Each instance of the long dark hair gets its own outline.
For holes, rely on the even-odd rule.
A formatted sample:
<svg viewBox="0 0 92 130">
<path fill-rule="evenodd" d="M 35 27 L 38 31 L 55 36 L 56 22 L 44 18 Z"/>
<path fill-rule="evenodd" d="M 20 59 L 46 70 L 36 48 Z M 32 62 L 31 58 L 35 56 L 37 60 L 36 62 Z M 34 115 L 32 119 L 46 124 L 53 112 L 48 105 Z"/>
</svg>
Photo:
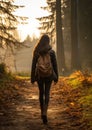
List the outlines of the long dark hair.
<svg viewBox="0 0 92 130">
<path fill-rule="evenodd" d="M 34 50 L 34 53 L 45 53 L 49 50 L 51 49 L 50 43 L 50 39 L 48 35 L 46 34 L 42 35 L 42 36 L 36 46 Z"/>
</svg>

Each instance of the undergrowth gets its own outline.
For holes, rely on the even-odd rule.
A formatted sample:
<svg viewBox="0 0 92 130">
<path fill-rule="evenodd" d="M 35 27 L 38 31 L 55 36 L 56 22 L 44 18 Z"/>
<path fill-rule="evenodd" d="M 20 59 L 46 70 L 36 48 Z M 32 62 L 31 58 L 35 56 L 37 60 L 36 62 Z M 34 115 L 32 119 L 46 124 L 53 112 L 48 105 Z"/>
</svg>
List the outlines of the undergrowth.
<svg viewBox="0 0 92 130">
<path fill-rule="evenodd" d="M 83 119 L 87 120 L 88 121 L 91 128 L 92 130 L 92 75 L 86 72 L 84 72 L 78 71 L 74 73 L 69 76 L 68 84 L 71 85 L 72 89 L 75 89 L 80 87 L 81 89 L 81 96 L 78 101 L 80 102 L 78 103 L 81 103 L 83 107 Z"/>
<path fill-rule="evenodd" d="M 5 64 L 3 63 L 1 63 L 0 66 L 0 89 L 3 88 L 7 87 L 8 85 L 9 87 L 8 83 L 13 81 L 14 79 L 15 81 L 15 78 L 11 73 L 7 71 L 7 68 Z"/>
</svg>

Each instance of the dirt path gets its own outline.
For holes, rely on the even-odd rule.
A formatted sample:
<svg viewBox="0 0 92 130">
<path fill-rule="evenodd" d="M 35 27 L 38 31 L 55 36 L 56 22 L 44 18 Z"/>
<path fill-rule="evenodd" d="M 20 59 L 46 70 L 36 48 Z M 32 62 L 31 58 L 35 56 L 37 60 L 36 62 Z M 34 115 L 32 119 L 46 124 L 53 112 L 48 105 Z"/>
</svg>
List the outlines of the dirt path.
<svg viewBox="0 0 92 130">
<path fill-rule="evenodd" d="M 80 124 L 79 125 L 76 117 L 74 117 L 70 116 L 68 112 L 67 114 L 68 107 L 64 101 L 65 101 L 66 96 L 64 96 L 68 93 L 61 94 L 62 88 L 63 90 L 63 85 L 59 82 L 56 86 L 52 86 L 50 98 L 50 103 L 48 113 L 48 124 L 46 125 L 43 124 L 41 119 L 40 116 L 40 111 L 38 99 L 38 90 L 36 85 L 33 87 L 30 83 L 29 81 L 24 81 L 21 87 L 21 85 L 14 87 L 16 88 L 16 92 L 13 98 L 10 98 L 8 94 L 8 101 L 6 98 L 6 102 L 3 106 L 3 102 L 0 111 L 0 130 L 88 130 L 85 128 Z M 60 85 L 61 87 L 60 89 Z M 61 89 L 61 91 L 59 90 Z"/>
</svg>

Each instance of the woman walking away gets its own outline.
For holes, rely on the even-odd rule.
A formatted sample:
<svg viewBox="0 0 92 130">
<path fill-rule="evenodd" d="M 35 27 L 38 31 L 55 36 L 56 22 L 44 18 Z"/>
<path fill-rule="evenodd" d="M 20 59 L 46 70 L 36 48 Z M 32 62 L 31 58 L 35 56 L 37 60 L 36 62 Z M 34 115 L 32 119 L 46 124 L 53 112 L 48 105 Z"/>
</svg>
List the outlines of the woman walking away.
<svg viewBox="0 0 92 130">
<path fill-rule="evenodd" d="M 36 81 L 38 85 L 39 91 L 39 99 L 41 111 L 41 117 L 44 124 L 47 124 L 48 120 L 47 119 L 47 113 L 49 102 L 50 90 L 52 82 L 53 80 L 55 84 L 58 82 L 58 73 L 56 57 L 54 50 L 51 48 L 50 44 L 50 40 L 49 36 L 45 34 L 45 35 L 42 36 L 35 48 L 33 54 L 32 64 L 31 73 L 31 82 L 32 84 Z"/>
</svg>

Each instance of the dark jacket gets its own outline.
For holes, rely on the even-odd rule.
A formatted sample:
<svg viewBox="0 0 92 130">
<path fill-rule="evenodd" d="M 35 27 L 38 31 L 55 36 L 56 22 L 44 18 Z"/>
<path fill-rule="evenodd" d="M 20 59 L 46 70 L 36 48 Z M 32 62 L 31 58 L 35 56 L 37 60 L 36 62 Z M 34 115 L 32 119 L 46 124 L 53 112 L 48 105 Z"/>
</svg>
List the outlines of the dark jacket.
<svg viewBox="0 0 92 130">
<path fill-rule="evenodd" d="M 51 49 L 49 50 L 48 50 L 50 52 L 51 62 L 52 62 L 53 70 L 54 70 L 54 72 L 53 75 L 50 76 L 50 77 L 47 77 L 48 78 L 48 80 L 54 80 L 54 82 L 58 82 L 58 68 L 57 67 L 56 55 L 55 55 L 55 51 Z M 36 65 L 39 55 L 35 54 L 33 55 L 33 59 L 32 59 L 32 68 L 31 68 L 31 83 L 34 83 L 35 81 L 38 81 L 39 79 L 36 77 L 36 75 L 35 75 Z M 40 80 L 41 80 L 41 79 Z"/>
</svg>

